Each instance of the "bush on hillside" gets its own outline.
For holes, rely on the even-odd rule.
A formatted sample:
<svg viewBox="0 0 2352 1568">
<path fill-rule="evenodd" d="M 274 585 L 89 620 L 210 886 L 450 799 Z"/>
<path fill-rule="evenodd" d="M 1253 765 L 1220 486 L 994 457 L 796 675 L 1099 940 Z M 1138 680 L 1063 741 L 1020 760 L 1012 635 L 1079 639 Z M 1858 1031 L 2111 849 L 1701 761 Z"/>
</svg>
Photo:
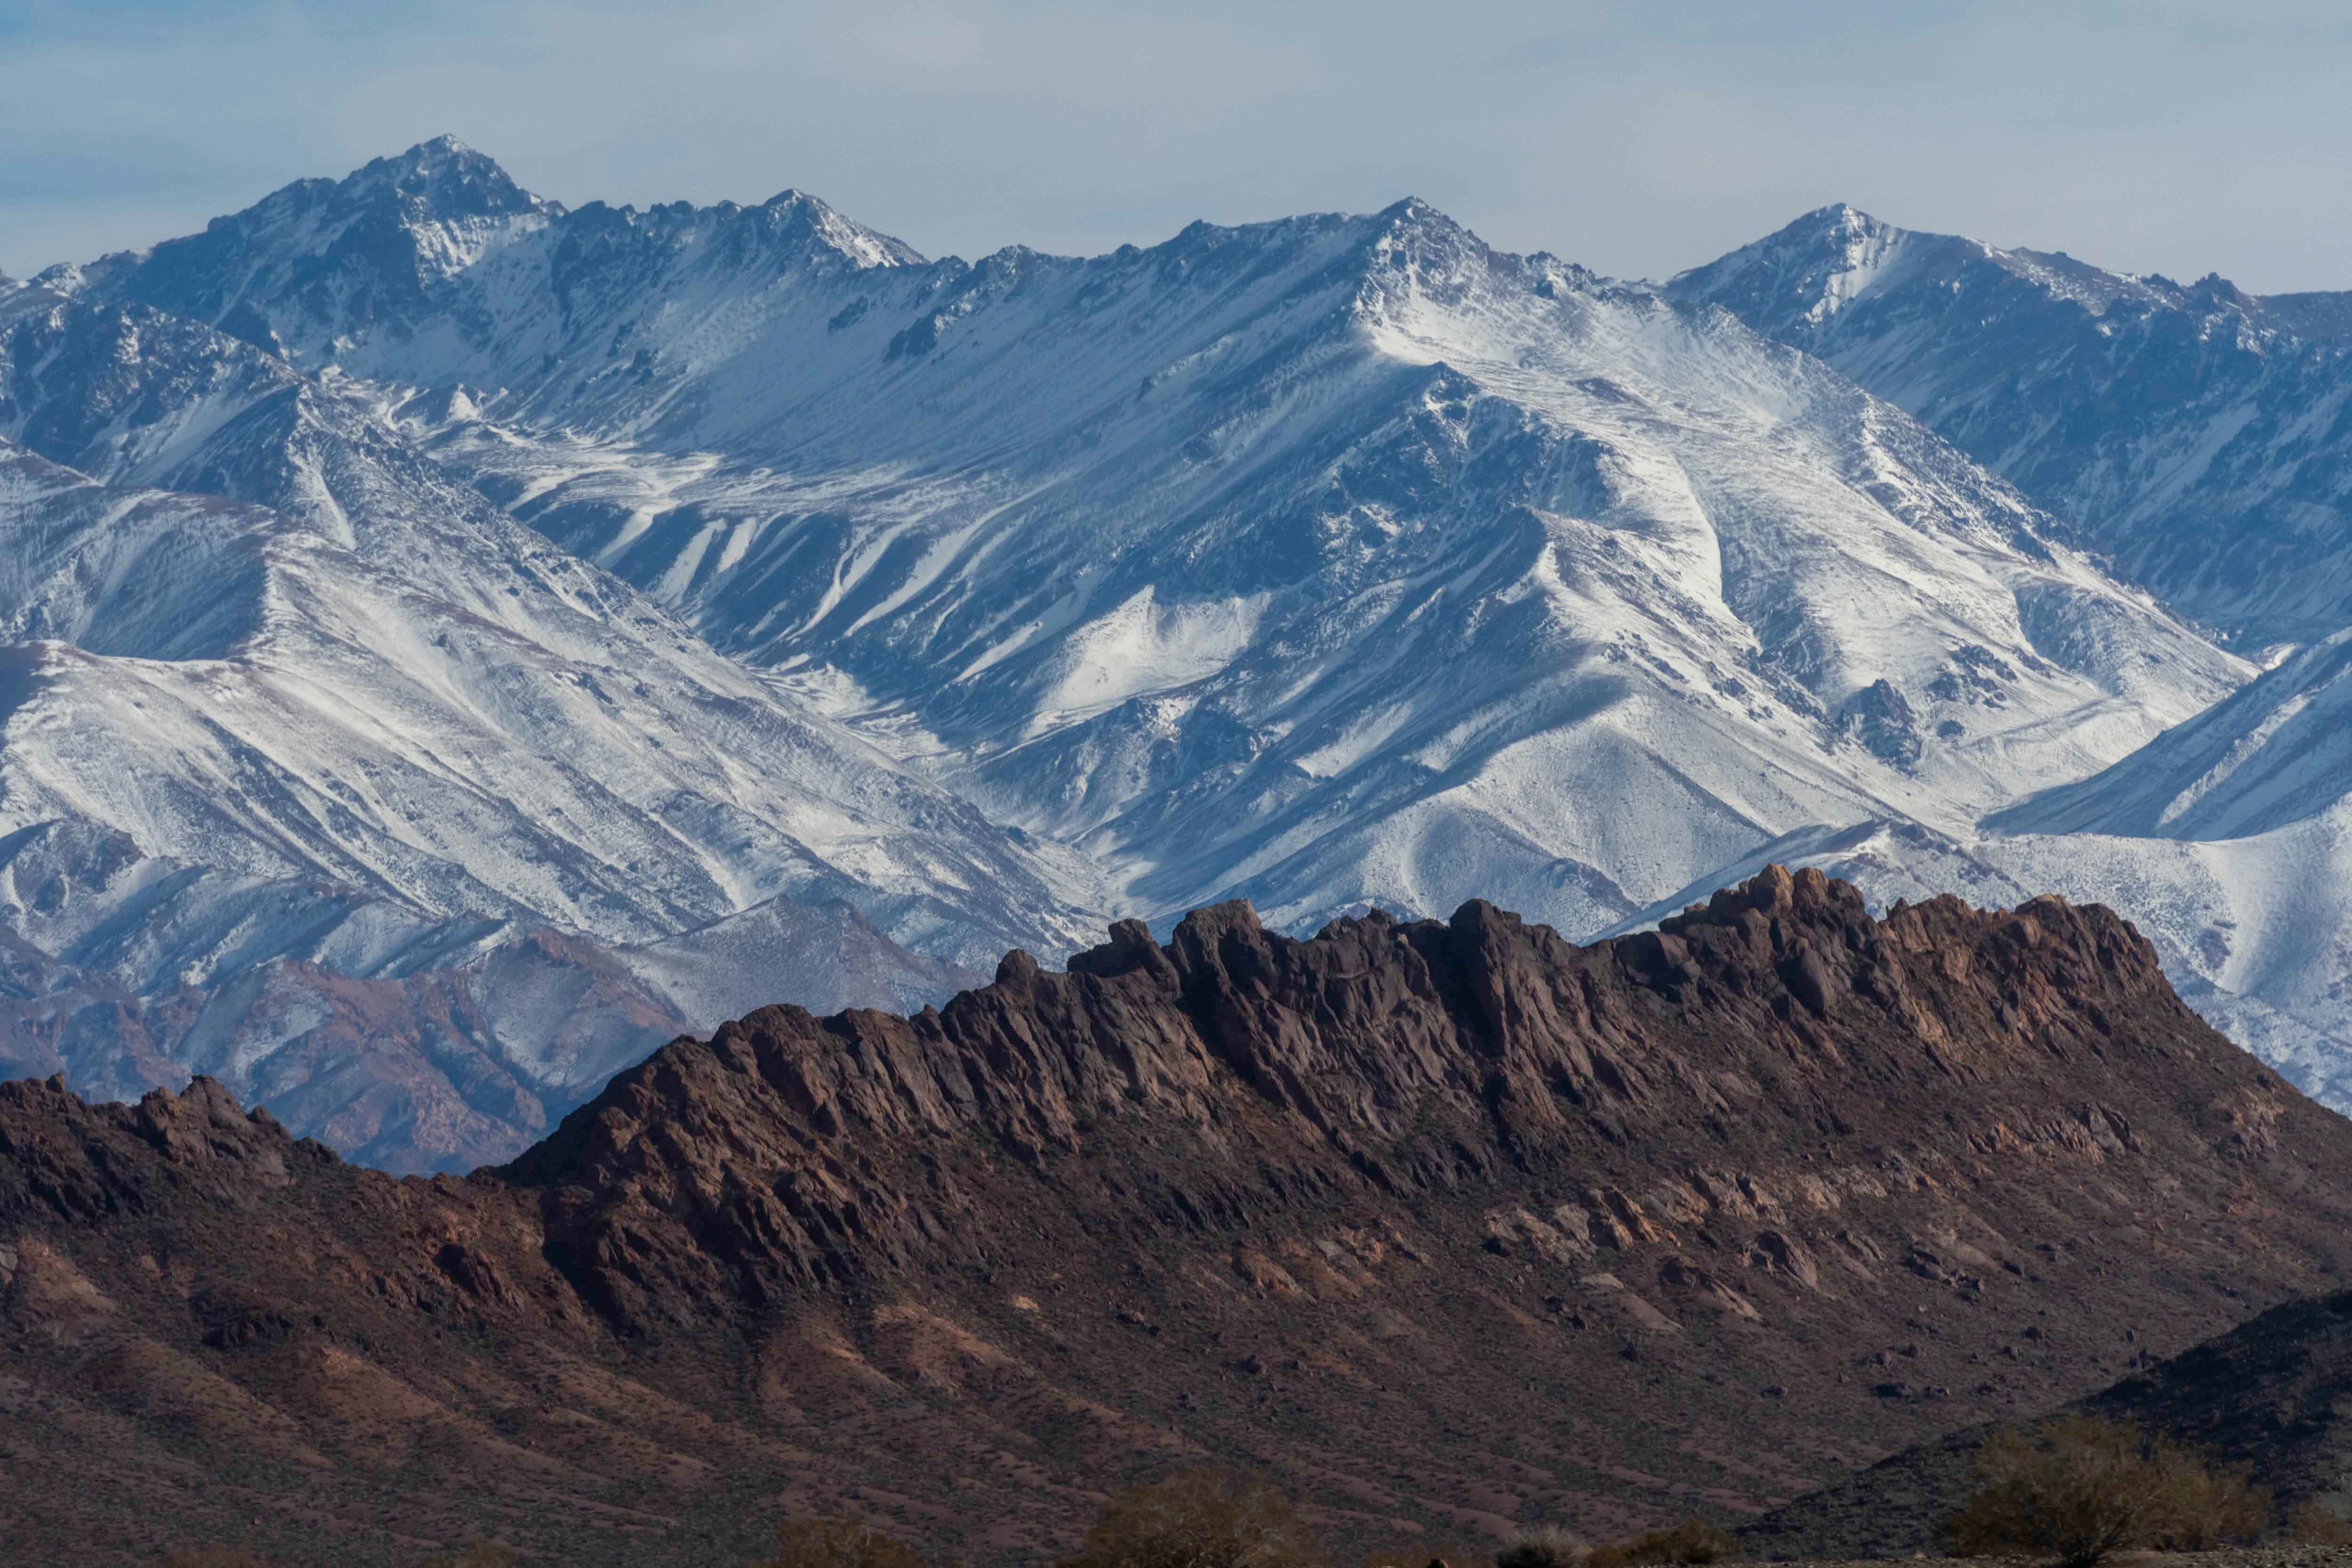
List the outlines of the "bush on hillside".
<svg viewBox="0 0 2352 1568">
<path fill-rule="evenodd" d="M 2352 1524 L 2335 1510 L 2315 1500 L 2307 1500 L 2293 1511 L 2287 1522 L 2288 1532 L 2294 1540 L 2307 1544 L 2335 1546 L 2352 1545 Z"/>
<path fill-rule="evenodd" d="M 854 1519 L 836 1516 L 816 1516 L 788 1521 L 779 1531 L 779 1553 L 756 1564 L 753 1568 L 923 1568 L 919 1556 L 906 1542 Z"/>
<path fill-rule="evenodd" d="M 1592 1547 L 1572 1533 L 1555 1526 L 1542 1526 L 1516 1535 L 1494 1559 L 1496 1568 L 1584 1568 L 1592 1555 Z"/>
<path fill-rule="evenodd" d="M 521 1568 L 523 1559 L 520 1553 L 510 1548 L 490 1542 L 477 1542 L 455 1556 L 436 1556 L 426 1559 L 418 1568 Z"/>
<path fill-rule="evenodd" d="M 1263 1483 L 1216 1473 L 1202 1473 L 1133 1489 L 1110 1501 L 1087 1533 L 1082 1551 L 1063 1568 L 1312 1568 L 1317 1560 L 1288 1498 Z"/>
<path fill-rule="evenodd" d="M 1490 1547 L 1470 1547 L 1456 1542 L 1420 1541 L 1375 1551 L 1366 1558 L 1363 1568 L 1432 1568 L 1432 1564 L 1444 1564 L 1447 1568 L 1493 1568 L 1496 1556 Z"/>
<path fill-rule="evenodd" d="M 1698 1520 L 1688 1520 L 1664 1530 L 1650 1531 L 1593 1549 L 1585 1561 L 1585 1568 L 1643 1568 L 1647 1565 L 1690 1565 L 1712 1563 L 1736 1556 L 1738 1542 L 1727 1532 Z"/>
<path fill-rule="evenodd" d="M 1989 1438 L 1979 1459 L 1976 1491 L 1948 1526 L 1955 1549 L 1964 1555 L 2052 1554 L 2066 1568 L 2085 1568 L 2119 1549 L 2153 1548 L 2193 1551 L 2254 1538 L 2269 1521 L 2270 1496 L 2235 1471 L 2216 1471 L 2187 1451 L 2124 1424 L 2083 1415 L 2049 1421 L 2033 1434 L 2004 1429 Z"/>
</svg>

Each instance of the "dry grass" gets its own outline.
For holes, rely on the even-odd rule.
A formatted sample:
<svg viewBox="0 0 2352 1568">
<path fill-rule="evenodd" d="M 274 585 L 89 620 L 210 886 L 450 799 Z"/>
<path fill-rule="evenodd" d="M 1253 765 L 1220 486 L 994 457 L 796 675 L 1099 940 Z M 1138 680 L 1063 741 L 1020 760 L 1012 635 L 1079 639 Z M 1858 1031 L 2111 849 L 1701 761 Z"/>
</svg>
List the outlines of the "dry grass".
<svg viewBox="0 0 2352 1568">
<path fill-rule="evenodd" d="M 1318 1561 L 1288 1498 L 1265 1484 L 1220 1473 L 1202 1473 L 1137 1488 L 1111 1500 L 1087 1532 L 1082 1551 L 1063 1568 L 1312 1568 Z"/>
<path fill-rule="evenodd" d="M 1364 1568 L 1431 1568 L 1432 1564 L 1444 1563 L 1446 1568 L 1486 1568 L 1496 1560 L 1491 1547 L 1474 1547 L 1457 1542 L 1424 1540 L 1375 1551 L 1365 1559 Z"/>
<path fill-rule="evenodd" d="M 923 1568 L 919 1555 L 906 1542 L 854 1519 L 835 1516 L 822 1516 L 789 1521 L 779 1531 L 779 1553 L 756 1564 L 753 1568 Z"/>
<path fill-rule="evenodd" d="M 1544 1526 L 1527 1531 L 1514 1537 L 1494 1559 L 1497 1568 L 1583 1568 L 1592 1555 L 1592 1548 L 1580 1537 L 1559 1527 Z"/>
<path fill-rule="evenodd" d="M 1738 1549 L 1737 1541 L 1726 1532 L 1699 1520 L 1688 1520 L 1664 1530 L 1650 1531 L 1593 1549 L 1586 1561 L 1587 1568 L 1643 1568 L 1646 1565 L 1688 1565 L 1711 1563 L 1736 1556 Z"/>
<path fill-rule="evenodd" d="M 2316 1501 L 2305 1501 L 2292 1512 L 2287 1521 L 2287 1531 L 2291 1539 L 2300 1543 L 2325 1546 L 2352 1546 L 2352 1524 L 2335 1510 Z"/>
</svg>

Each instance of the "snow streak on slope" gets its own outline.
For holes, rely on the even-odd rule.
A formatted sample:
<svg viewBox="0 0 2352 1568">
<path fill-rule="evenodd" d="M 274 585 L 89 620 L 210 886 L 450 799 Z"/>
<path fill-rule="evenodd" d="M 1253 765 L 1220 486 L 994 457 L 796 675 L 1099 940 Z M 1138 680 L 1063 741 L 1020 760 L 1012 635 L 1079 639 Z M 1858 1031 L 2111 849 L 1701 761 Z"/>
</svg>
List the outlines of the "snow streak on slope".
<svg viewBox="0 0 2352 1568">
<path fill-rule="evenodd" d="M 9 462 L 12 598 L 0 602 L 0 625 L 72 641 L 28 657 L 43 694 L 79 711 L 71 746 L 11 748 L 18 799 L 131 828 L 146 850 L 257 873 L 323 874 L 440 911 L 521 910 L 611 940 L 649 940 L 777 897 L 858 896 L 916 934 L 982 959 L 1013 940 L 1046 944 L 1076 933 L 1024 853 L 968 808 L 708 649 L 655 606 L 507 520 L 402 446 L 358 392 L 310 383 L 239 342 L 151 311 L 73 308 L 17 323 L 0 374 L 22 411 L 16 434 L 106 477 L 239 496 L 271 510 L 105 489 L 20 451 Z M 130 736 L 142 764 L 133 788 L 111 752 Z"/>
<path fill-rule="evenodd" d="M 2236 839 L 2305 821 L 2342 807 L 2352 794 L 2352 627 L 2292 655 L 2230 699 L 2169 731 L 2140 752 L 2090 779 L 2049 792 L 1994 817 L 1990 825 L 2013 832 L 2090 832 L 2183 839 Z"/>
</svg>

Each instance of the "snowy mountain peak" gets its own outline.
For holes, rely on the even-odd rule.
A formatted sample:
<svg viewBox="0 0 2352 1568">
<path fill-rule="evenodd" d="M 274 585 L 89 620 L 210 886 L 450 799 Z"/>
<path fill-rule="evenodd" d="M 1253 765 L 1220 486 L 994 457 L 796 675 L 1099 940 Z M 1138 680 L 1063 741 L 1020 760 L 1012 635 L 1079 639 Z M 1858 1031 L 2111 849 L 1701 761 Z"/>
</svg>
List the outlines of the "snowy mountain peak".
<svg viewBox="0 0 2352 1568">
<path fill-rule="evenodd" d="M 544 211 L 552 205 L 519 185 L 495 160 L 468 147 L 452 136 L 444 135 L 418 144 L 395 156 L 373 160 L 333 187 L 339 198 L 362 199 L 386 190 L 412 200 L 420 212 L 438 218 Z"/>
<path fill-rule="evenodd" d="M 904 242 L 850 220 L 819 198 L 788 186 L 755 209 L 770 216 L 770 221 L 779 233 L 798 232 L 823 243 L 861 267 L 926 266 L 927 258 Z"/>
<path fill-rule="evenodd" d="M 415 330 L 451 279 L 521 237 L 542 229 L 564 210 L 518 185 L 495 161 L 445 136 L 366 164 L 340 181 L 310 179 L 289 184 L 237 214 L 213 220 L 203 232 L 77 268 L 54 268 L 42 279 L 59 290 L 100 302 L 137 302 L 200 321 L 297 363 L 323 363 L 356 323 L 399 335 Z"/>
<path fill-rule="evenodd" d="M 1849 205 L 1838 202 L 1809 212 L 1770 236 L 1734 251 L 1712 264 L 1679 274 L 1666 285 L 1669 295 L 1687 301 L 1718 304 L 1755 324 L 1769 321 L 1768 335 L 1780 335 L 1797 323 L 1818 324 L 1867 291 L 1887 268 L 1900 258 L 1916 237 Z"/>
<path fill-rule="evenodd" d="M 1971 238 L 1894 228 L 1844 207 L 1821 210 L 1664 285 L 1668 298 L 1722 306 L 1763 334 L 1814 355 L 1924 422 L 2082 529 L 2138 581 L 2205 624 L 2267 641 L 2302 640 L 2334 630 L 2352 610 L 2352 543 L 2332 520 L 2352 514 L 2342 426 L 2332 415 L 2352 390 L 2352 294 L 2259 297 L 2211 274 L 2191 284 L 2105 269 L 2062 253 L 1996 247 Z"/>
</svg>

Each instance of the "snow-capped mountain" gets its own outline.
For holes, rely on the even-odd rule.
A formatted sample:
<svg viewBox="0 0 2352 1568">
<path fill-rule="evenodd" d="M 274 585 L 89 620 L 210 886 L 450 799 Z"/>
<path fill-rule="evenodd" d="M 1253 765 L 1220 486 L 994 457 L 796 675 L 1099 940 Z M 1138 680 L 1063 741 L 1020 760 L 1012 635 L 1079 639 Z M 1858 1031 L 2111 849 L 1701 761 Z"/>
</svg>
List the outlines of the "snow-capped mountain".
<svg viewBox="0 0 2352 1568">
<path fill-rule="evenodd" d="M 1727 321 L 1699 318 L 1550 258 L 1500 256 L 1425 205 L 1226 229 L 1197 226 L 1163 246 L 1077 262 L 1022 251 L 934 264 L 793 194 L 760 208 L 578 209 L 509 199 L 515 233 L 436 283 L 442 315 L 319 330 L 303 289 L 321 233 L 343 234 L 391 188 L 422 187 L 464 155 L 428 145 L 411 175 L 363 171 L 332 196 L 271 201 L 233 220 L 246 289 L 192 291 L 172 247 L 70 280 L 88 297 L 174 298 L 221 318 L 243 311 L 315 363 L 415 390 L 401 414 L 436 457 L 553 539 L 676 607 L 718 646 L 772 670 L 1030 836 L 1076 844 L 1123 878 L 1123 901 L 1157 912 L 1236 893 L 1297 924 L 1362 901 L 1432 910 L 1484 892 L 1583 931 L 1614 919 L 1763 837 L 1809 821 L 1894 812 L 1958 824 L 2032 785 L 2077 778 L 2206 706 L 2248 672 L 2058 542 L 2032 509 L 1893 409 Z"/>
<path fill-rule="evenodd" d="M 2251 297 L 2215 277 L 2189 285 L 2108 272 L 2071 258 L 1896 229 L 1847 207 L 1832 207 L 1672 282 L 1673 298 L 1721 305 L 1760 331 L 1824 359 L 2009 477 L 2171 604 L 2250 644 L 2305 644 L 2242 691 L 2099 773 L 1991 816 L 1985 834 L 1926 850 L 1915 837 L 1880 837 L 1855 873 L 1888 896 L 1983 876 L 2124 907 L 2158 940 L 2184 988 L 2208 1015 L 2337 1105 L 2352 1103 L 2352 1020 L 2343 979 L 2352 950 L 2346 825 L 2352 822 L 2352 780 L 2341 688 L 2352 609 L 2352 293 Z"/>
<path fill-rule="evenodd" d="M 0 565 L 13 704 L 0 736 L 0 827 L 93 823 L 225 889 L 332 887 L 318 940 L 259 942 L 270 963 L 478 1000 L 498 961 L 513 1036 L 584 1043 L 478 1052 L 518 1085 L 561 1085 L 622 1047 L 624 1017 L 710 1020 L 758 998 L 761 955 L 789 947 L 819 975 L 911 994 L 1013 942 L 1058 957 L 1094 912 L 1154 916 L 1236 895 L 1296 930 L 1361 904 L 1436 912 L 1482 895 L 1582 936 L 1630 920 L 1760 853 L 1878 856 L 1885 887 L 2088 885 L 2016 857 L 2119 833 L 1983 835 L 1982 816 L 2131 764 L 2258 675 L 2085 550 L 2105 539 L 2078 514 L 2062 520 L 1842 370 L 1736 318 L 1799 288 L 1751 258 L 1716 284 L 1621 285 L 1550 257 L 1502 255 L 1423 204 L 1183 234 L 1087 260 L 1024 251 L 935 262 L 793 191 L 756 206 L 568 209 L 520 190 L 488 160 L 444 140 L 334 182 L 303 182 L 197 235 L 0 290 L 0 433 L 18 442 L 20 557 Z M 2175 898 L 2183 954 L 2222 907 L 2210 889 Z M 2316 331 L 2326 303 L 2269 301 L 2264 332 Z M 122 958 L 88 971 L 152 995 L 168 971 Z M 1843 318 L 1887 268 L 1815 289 Z M 2175 969 L 2246 1008 L 2228 967 Z M 68 951 L 12 916 L 36 970 Z M 408 956 L 371 964 L 346 929 Z"/>
<path fill-rule="evenodd" d="M 1026 851 L 970 808 L 710 650 L 652 604 L 509 520 L 406 447 L 360 388 L 310 381 L 242 342 L 139 308 L 62 306 L 13 324 L 0 374 L 16 415 L 0 434 L 27 444 L 8 455 L 11 543 L 0 621 L 18 642 L 40 639 L 39 685 L 77 688 L 73 749 L 9 748 L 12 802 L 142 827 L 150 854 L 205 842 L 207 863 L 343 880 L 436 910 L 529 911 L 607 940 L 649 940 L 782 894 L 805 900 L 848 894 L 890 911 L 888 922 L 978 961 L 1013 941 L 1049 944 L 1077 933 Z M 142 706 L 109 731 L 147 736 L 139 789 L 110 793 L 94 718 L 134 700 Z M 189 503 L 177 491 L 257 504 Z"/>
<path fill-rule="evenodd" d="M 1008 944 L 1060 949 L 1083 931 L 1053 868 L 967 805 L 709 647 L 622 584 L 551 547 L 409 449 L 353 384 L 317 383 L 242 341 L 149 309 L 18 296 L 0 345 L 0 836 L 63 826 L 86 860 L 40 880 L 50 900 L 85 886 L 110 937 L 104 963 L 21 900 L 16 933 L 51 959 L 169 1011 L 140 1048 L 194 1070 L 218 1070 L 288 1095 L 318 1067 L 318 1027 L 284 994 L 335 990 L 278 972 L 302 963 L 343 981 L 402 980 L 493 963 L 541 924 L 593 939 L 557 956 L 623 1000 L 577 1039 L 566 1004 L 530 1017 L 493 1001 L 460 1034 L 495 1071 L 410 1072 L 412 1094 L 488 1115 L 503 1134 L 406 1106 L 407 1132 L 352 1140 L 390 1162 L 498 1155 L 660 1039 L 763 997 L 908 1005 L 940 998 Z M 77 1035 L 46 1052 L 91 1078 L 106 1047 Z M 919 959 L 866 923 L 868 915 L 938 955 Z M 335 1130 L 345 1108 L 322 1103 L 314 1125 Z M 117 889 L 124 848 L 146 868 Z M 64 992 L 42 1014 L 67 1029 Z"/>
<path fill-rule="evenodd" d="M 2189 284 L 2106 271 L 2070 258 L 1895 228 L 1847 206 L 1830 206 L 1669 283 L 1671 298 L 1720 305 L 1767 335 L 1807 351 L 1906 411 L 2073 522 L 2124 572 L 2189 616 L 2259 645 L 2328 635 L 2352 620 L 2352 293 L 2252 297 L 2214 275 Z"/>
</svg>

